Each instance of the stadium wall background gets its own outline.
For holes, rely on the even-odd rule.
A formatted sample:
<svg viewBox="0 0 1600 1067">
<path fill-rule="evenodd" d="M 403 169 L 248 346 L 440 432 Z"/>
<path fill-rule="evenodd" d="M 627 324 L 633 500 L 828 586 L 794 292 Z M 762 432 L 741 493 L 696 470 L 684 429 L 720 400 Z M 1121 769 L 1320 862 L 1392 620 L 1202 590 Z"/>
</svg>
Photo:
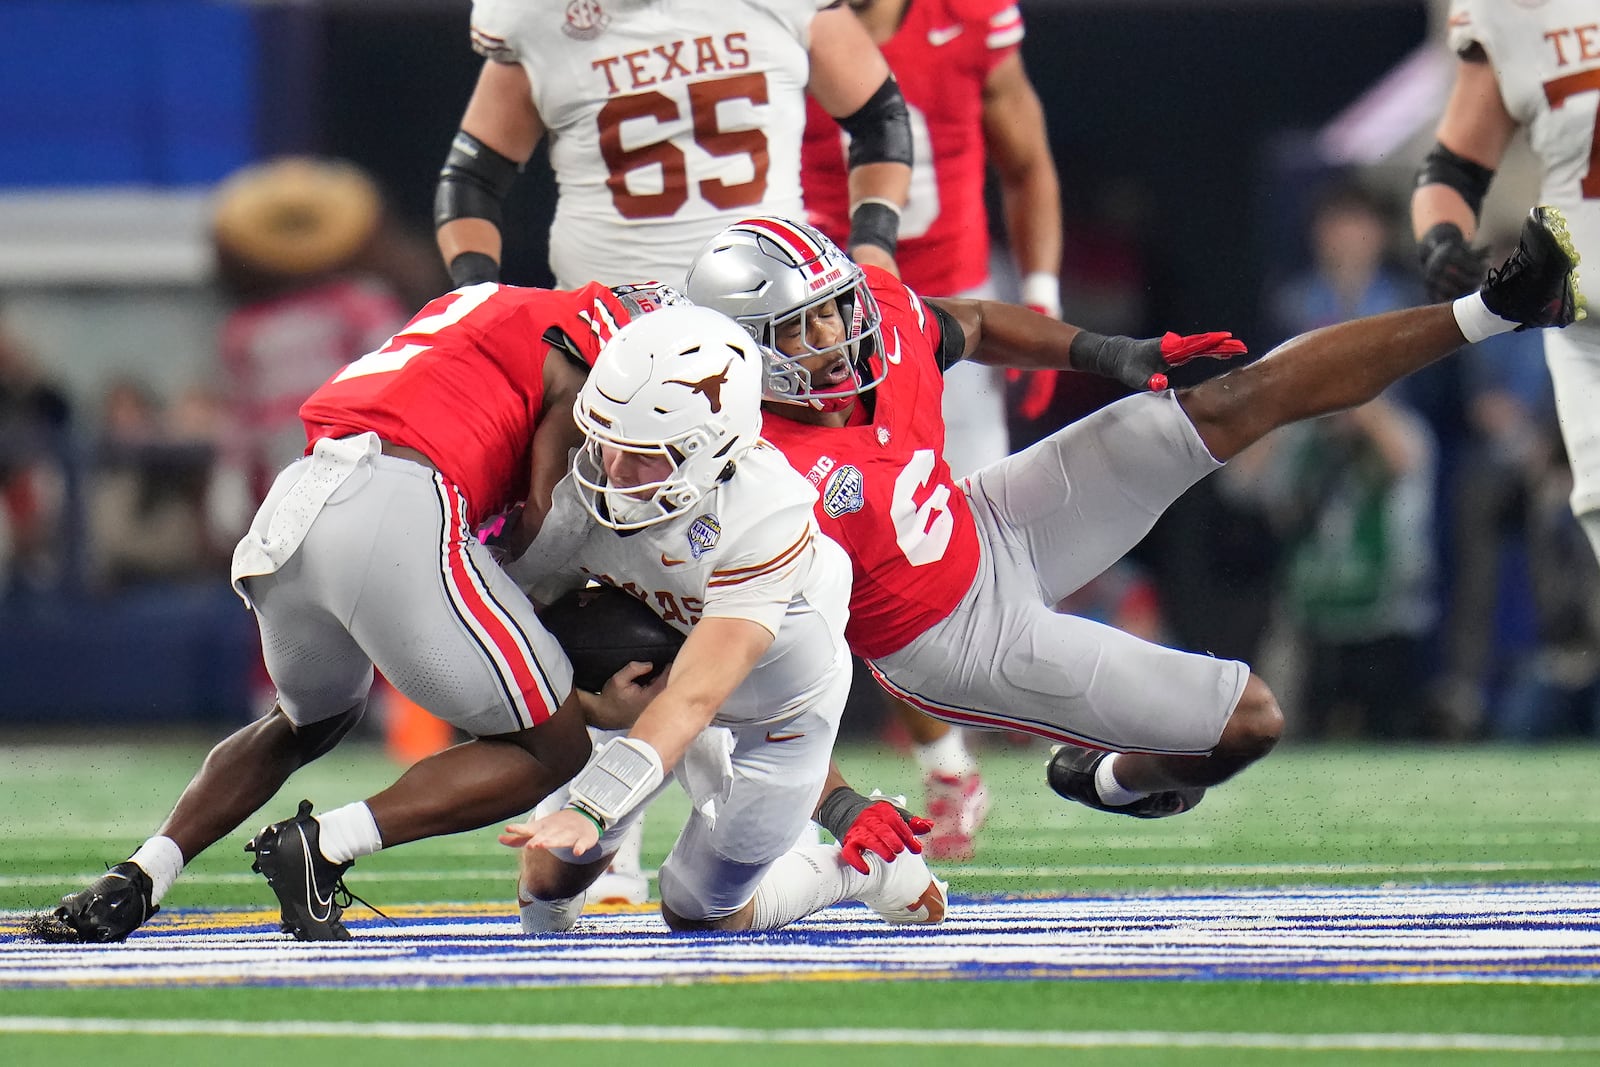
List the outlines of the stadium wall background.
<svg viewBox="0 0 1600 1067">
<path fill-rule="evenodd" d="M 243 162 L 285 152 L 316 152 L 349 157 L 377 175 L 402 220 L 427 232 L 434 179 L 480 64 L 468 46 L 466 0 L 408 0 L 397 3 L 207 3 L 194 0 L 7 0 L 0 13 L 0 195 L 89 188 L 201 190 Z M 1147 194 L 1150 316 L 1168 329 L 1228 328 L 1253 336 L 1264 279 L 1303 252 L 1285 244 L 1296 193 L 1282 182 L 1283 134 L 1321 126 L 1427 38 L 1429 9 L 1426 0 L 1249 0 L 1224 5 L 1194 0 L 1023 0 L 1029 30 L 1023 53 L 1044 103 L 1069 215 L 1091 211 L 1090 191 L 1130 179 Z M 250 712 L 254 628 L 224 585 L 209 596 L 169 589 L 140 602 L 86 604 L 68 600 L 19 616 L 0 609 L 0 721 L 235 719 Z M 40 357 L 66 382 L 88 393 L 134 348 L 158 387 L 210 370 L 212 307 L 192 292 L 127 336 L 139 312 L 119 292 L 77 292 L 68 297 L 70 326 L 41 331 Z M 506 279 L 527 284 L 547 283 L 545 233 L 553 206 L 554 185 L 541 154 L 508 200 Z M 54 309 L 57 297 L 15 274 L 0 277 L 0 303 Z"/>
</svg>

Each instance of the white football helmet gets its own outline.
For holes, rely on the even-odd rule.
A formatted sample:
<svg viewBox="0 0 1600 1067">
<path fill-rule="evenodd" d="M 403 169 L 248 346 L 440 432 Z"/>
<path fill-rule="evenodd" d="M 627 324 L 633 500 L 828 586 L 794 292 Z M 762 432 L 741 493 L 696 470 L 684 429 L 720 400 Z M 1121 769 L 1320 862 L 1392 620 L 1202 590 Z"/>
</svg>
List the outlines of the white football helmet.
<svg viewBox="0 0 1600 1067">
<path fill-rule="evenodd" d="M 768 399 L 816 407 L 871 390 L 881 382 L 888 368 L 881 358 L 874 360 L 882 316 L 861 268 L 820 232 L 806 224 L 776 217 L 754 217 L 731 225 L 712 238 L 693 258 L 686 280 L 686 294 L 696 305 L 715 308 L 737 321 L 761 344 L 767 362 L 764 389 Z M 806 341 L 806 314 L 829 300 L 835 300 L 846 329 L 843 341 L 819 350 Z M 810 375 L 799 359 L 836 352 L 848 358 L 854 384 L 814 392 Z M 777 347 L 779 327 L 798 320 L 806 351 L 799 356 L 788 356 Z"/>
<path fill-rule="evenodd" d="M 579 394 L 573 414 L 587 440 L 574 459 L 573 473 L 585 507 L 601 524 L 618 531 L 641 529 L 682 515 L 718 483 L 730 476 L 738 459 L 758 442 L 762 423 L 760 407 L 763 364 L 755 342 L 736 323 L 712 309 L 670 305 L 629 322 L 605 344 Z M 671 472 L 659 480 L 624 488 L 608 485 L 604 449 L 668 459 Z"/>
</svg>

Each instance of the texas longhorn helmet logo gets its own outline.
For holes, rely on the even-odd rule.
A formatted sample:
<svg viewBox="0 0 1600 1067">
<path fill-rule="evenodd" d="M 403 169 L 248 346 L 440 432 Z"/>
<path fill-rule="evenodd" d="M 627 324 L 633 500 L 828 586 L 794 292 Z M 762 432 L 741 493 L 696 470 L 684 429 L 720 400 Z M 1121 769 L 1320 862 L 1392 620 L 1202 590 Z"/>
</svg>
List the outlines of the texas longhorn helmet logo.
<svg viewBox="0 0 1600 1067">
<path fill-rule="evenodd" d="M 678 384 L 689 388 L 693 393 L 705 396 L 710 406 L 711 413 L 715 414 L 721 412 L 721 387 L 728 382 L 728 373 L 731 368 L 731 359 L 725 366 L 722 372 L 696 381 L 680 380 L 666 380 L 663 384 Z"/>
</svg>

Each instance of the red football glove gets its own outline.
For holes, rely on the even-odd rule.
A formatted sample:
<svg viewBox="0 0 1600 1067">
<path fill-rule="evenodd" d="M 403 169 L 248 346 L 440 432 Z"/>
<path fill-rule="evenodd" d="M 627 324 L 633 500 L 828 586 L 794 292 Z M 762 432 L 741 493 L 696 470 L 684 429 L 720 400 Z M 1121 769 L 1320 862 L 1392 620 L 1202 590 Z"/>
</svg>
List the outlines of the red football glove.
<svg viewBox="0 0 1600 1067">
<path fill-rule="evenodd" d="M 1021 381 L 1021 387 L 1015 393 L 1015 410 L 1020 417 L 1027 420 L 1037 420 L 1047 412 L 1054 395 L 1058 372 L 1051 370 L 1040 370 L 1026 371 L 1016 368 L 1007 368 L 1006 379 L 1008 385 L 1015 386 Z"/>
<path fill-rule="evenodd" d="M 926 818 L 908 814 L 903 817 L 902 812 L 886 800 L 878 800 L 865 808 L 849 827 L 841 842 L 843 859 L 861 873 L 869 873 L 870 869 L 864 853 L 871 851 L 888 863 L 905 850 L 921 854 L 922 847 L 916 836 L 929 833 L 934 825 Z"/>
<path fill-rule="evenodd" d="M 1192 335 L 1178 335 L 1172 332 L 1165 333 L 1161 339 L 1160 346 L 1161 356 L 1168 366 L 1177 367 L 1199 357 L 1222 359 L 1237 355 L 1245 354 L 1248 350 L 1246 345 L 1232 336 L 1231 332 L 1215 331 Z M 1167 389 L 1169 383 L 1166 375 L 1158 372 L 1147 378 L 1146 387 L 1153 392 Z"/>
<path fill-rule="evenodd" d="M 1117 336 L 1108 337 L 1081 330 L 1070 345 L 1069 364 L 1075 369 L 1115 379 L 1130 389 L 1160 391 L 1167 389 L 1170 383 L 1165 370 L 1185 363 L 1197 357 L 1225 358 L 1246 353 L 1247 347 L 1227 332 L 1213 332 L 1184 336 L 1169 332 L 1159 339 L 1139 339 Z"/>
</svg>

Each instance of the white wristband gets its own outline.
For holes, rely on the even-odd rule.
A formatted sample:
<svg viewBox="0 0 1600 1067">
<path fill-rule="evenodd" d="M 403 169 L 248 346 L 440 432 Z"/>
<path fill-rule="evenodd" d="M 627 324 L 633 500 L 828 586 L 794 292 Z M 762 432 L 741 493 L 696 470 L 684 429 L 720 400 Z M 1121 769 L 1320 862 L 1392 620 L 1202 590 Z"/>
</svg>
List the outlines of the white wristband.
<svg viewBox="0 0 1600 1067">
<path fill-rule="evenodd" d="M 1515 330 L 1519 324 L 1499 317 L 1486 306 L 1480 293 L 1474 292 L 1452 302 L 1452 310 L 1459 328 L 1468 343 L 1475 343 L 1491 336 Z"/>
<path fill-rule="evenodd" d="M 664 768 L 659 755 L 650 743 L 630 737 L 615 737 L 602 747 L 569 785 L 570 803 L 581 807 L 599 819 L 606 829 L 611 826 L 657 788 L 664 781 Z"/>
<path fill-rule="evenodd" d="M 1040 310 L 1054 318 L 1060 319 L 1061 314 L 1060 281 L 1058 276 L 1044 271 L 1036 271 L 1028 274 L 1022 279 L 1021 290 L 1022 302 L 1026 305 Z"/>
</svg>

